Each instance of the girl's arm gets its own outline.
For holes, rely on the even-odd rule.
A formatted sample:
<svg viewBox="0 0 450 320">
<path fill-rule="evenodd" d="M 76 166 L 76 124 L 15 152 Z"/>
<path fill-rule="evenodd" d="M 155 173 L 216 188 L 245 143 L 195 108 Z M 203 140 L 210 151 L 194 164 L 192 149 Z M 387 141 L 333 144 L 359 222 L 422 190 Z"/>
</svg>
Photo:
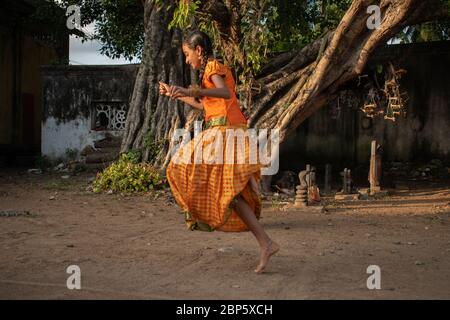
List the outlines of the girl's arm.
<svg viewBox="0 0 450 320">
<path fill-rule="evenodd" d="M 172 87 L 165 83 L 161 82 L 159 82 L 160 86 L 160 94 L 168 96 L 172 98 L 175 98 L 188 104 L 195 108 L 202 110 L 203 109 L 203 105 L 194 98 L 192 97 L 184 96 L 174 97 L 170 92 Z"/>
<path fill-rule="evenodd" d="M 227 87 L 226 87 L 224 79 L 219 74 L 215 74 L 210 77 L 216 88 L 206 89 L 200 89 L 200 96 L 215 97 L 217 98 L 230 99 L 230 93 Z M 177 86 L 170 86 L 169 93 L 172 97 L 176 98 L 189 96 L 189 90 L 185 88 Z"/>
<path fill-rule="evenodd" d="M 212 74 L 211 79 L 215 86 L 215 88 L 207 89 L 200 89 L 200 96 L 217 97 L 217 98 L 230 99 L 230 93 L 225 83 L 224 78 L 217 74 Z"/>
<path fill-rule="evenodd" d="M 203 106 L 201 102 L 198 102 L 195 98 L 191 97 L 190 97 L 184 96 L 186 97 L 182 97 L 176 98 L 181 101 L 182 101 L 187 104 L 191 105 L 193 107 L 198 109 L 203 110 Z"/>
</svg>

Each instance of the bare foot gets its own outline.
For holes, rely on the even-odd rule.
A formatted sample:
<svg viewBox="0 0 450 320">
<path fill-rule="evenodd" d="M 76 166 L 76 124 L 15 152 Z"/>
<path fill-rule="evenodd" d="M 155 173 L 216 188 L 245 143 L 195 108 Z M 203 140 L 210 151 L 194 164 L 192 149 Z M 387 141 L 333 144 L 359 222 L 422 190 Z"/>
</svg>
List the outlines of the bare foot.
<svg viewBox="0 0 450 320">
<path fill-rule="evenodd" d="M 262 249 L 260 257 L 260 262 L 256 269 L 254 271 L 257 273 L 262 273 L 264 270 L 271 256 L 278 252 L 280 248 L 278 244 L 272 241 L 270 241 L 268 246 L 267 247 L 267 248 Z"/>
</svg>

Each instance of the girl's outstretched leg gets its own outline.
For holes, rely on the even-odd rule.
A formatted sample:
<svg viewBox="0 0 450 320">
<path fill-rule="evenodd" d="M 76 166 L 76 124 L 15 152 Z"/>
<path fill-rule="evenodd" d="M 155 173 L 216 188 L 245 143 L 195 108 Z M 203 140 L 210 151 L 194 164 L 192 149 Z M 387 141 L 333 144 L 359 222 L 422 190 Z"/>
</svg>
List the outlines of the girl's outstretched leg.
<svg viewBox="0 0 450 320">
<path fill-rule="evenodd" d="M 239 196 L 236 206 L 236 210 L 238 214 L 243 221 L 245 223 L 256 238 L 261 248 L 260 261 L 255 271 L 255 272 L 259 273 L 263 271 L 268 261 L 272 255 L 276 253 L 279 249 L 279 245 L 271 240 L 259 222 L 251 208 L 243 198 Z"/>
</svg>

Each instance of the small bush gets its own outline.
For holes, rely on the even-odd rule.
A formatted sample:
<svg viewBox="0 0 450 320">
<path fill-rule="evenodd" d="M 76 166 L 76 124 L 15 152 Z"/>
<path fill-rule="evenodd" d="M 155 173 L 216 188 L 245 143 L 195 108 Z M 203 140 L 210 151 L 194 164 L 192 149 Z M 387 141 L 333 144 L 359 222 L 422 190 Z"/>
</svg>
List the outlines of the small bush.
<svg viewBox="0 0 450 320">
<path fill-rule="evenodd" d="M 127 155 L 129 160 L 134 164 L 138 164 L 140 162 L 141 158 L 141 152 L 137 150 L 132 150 L 127 153 Z"/>
<path fill-rule="evenodd" d="M 146 163 L 136 163 L 136 158 L 134 153 L 122 154 L 118 160 L 112 164 L 102 172 L 98 173 L 94 181 L 92 190 L 95 192 L 99 192 L 111 190 L 114 192 L 146 192 L 155 189 L 163 188 L 166 184 L 166 179 L 152 166 Z"/>
</svg>

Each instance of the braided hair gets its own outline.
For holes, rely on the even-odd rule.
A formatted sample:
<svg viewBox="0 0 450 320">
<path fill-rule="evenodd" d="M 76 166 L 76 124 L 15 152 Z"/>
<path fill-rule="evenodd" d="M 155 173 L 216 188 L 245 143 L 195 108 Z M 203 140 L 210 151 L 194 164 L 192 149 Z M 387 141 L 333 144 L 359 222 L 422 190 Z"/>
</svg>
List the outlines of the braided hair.
<svg viewBox="0 0 450 320">
<path fill-rule="evenodd" d="M 192 32 L 185 38 L 184 42 L 189 48 L 194 50 L 199 45 L 202 49 L 202 59 L 199 75 L 198 85 L 201 87 L 205 70 L 209 57 L 213 55 L 212 43 L 210 37 L 205 33 L 197 30 Z"/>
</svg>

